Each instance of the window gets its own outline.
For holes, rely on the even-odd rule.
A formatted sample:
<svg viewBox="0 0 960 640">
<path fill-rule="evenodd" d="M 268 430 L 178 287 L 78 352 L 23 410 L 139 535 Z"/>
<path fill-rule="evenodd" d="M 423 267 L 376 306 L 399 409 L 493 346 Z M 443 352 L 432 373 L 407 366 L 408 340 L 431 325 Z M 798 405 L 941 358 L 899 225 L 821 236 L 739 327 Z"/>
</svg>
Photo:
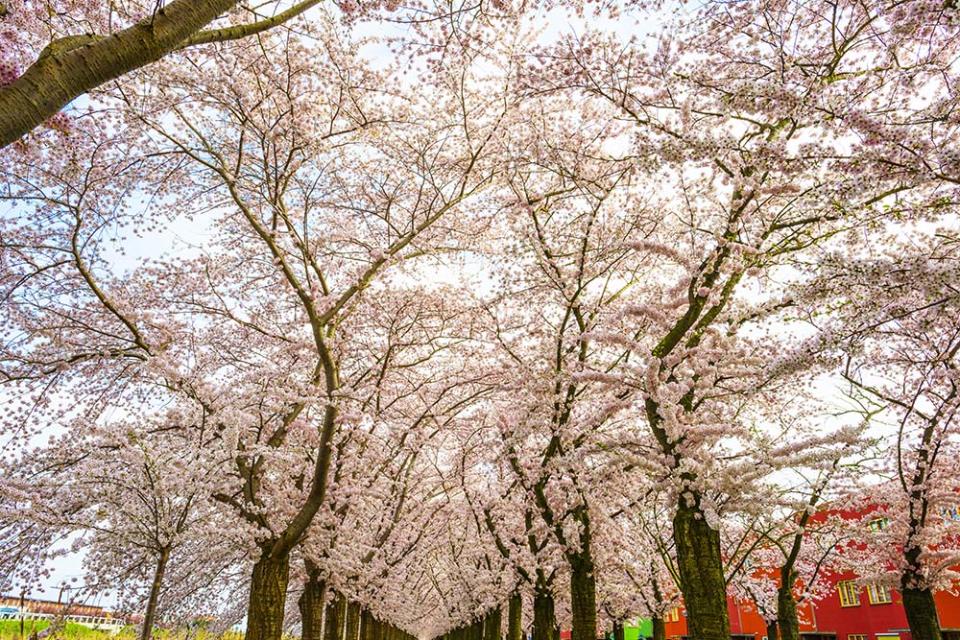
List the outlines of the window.
<svg viewBox="0 0 960 640">
<path fill-rule="evenodd" d="M 869 598 L 871 604 L 885 604 L 893 602 L 892 595 L 888 586 L 872 584 L 867 587 Z"/>
<path fill-rule="evenodd" d="M 867 636 L 864 634 L 848 634 L 847 639 L 848 640 L 867 640 Z"/>
<path fill-rule="evenodd" d="M 675 607 L 668 611 L 665 617 L 666 621 L 673 622 L 679 622 L 679 607 Z"/>
<path fill-rule="evenodd" d="M 889 526 L 889 519 L 885 517 L 881 517 L 871 520 L 868 524 L 870 530 L 875 531 L 881 531 L 885 529 Z"/>
<path fill-rule="evenodd" d="M 837 587 L 842 607 L 851 607 L 860 605 L 859 590 L 854 581 L 850 580 L 838 582 Z"/>
</svg>

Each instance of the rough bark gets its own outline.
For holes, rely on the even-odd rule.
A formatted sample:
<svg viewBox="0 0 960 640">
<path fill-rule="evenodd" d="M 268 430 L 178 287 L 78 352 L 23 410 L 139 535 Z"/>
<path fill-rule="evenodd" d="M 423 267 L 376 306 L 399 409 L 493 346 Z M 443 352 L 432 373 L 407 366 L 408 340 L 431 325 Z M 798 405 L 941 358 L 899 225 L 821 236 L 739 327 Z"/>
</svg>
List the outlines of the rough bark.
<svg viewBox="0 0 960 640">
<path fill-rule="evenodd" d="M 665 619 L 661 616 L 654 616 L 652 619 L 652 640 L 666 640 Z"/>
<path fill-rule="evenodd" d="M 0 147 L 16 140 L 54 115 L 75 98 L 100 85 L 133 70 L 158 60 L 219 16 L 236 5 L 237 0 L 176 0 L 128 28 L 106 37 L 89 36 L 72 36 L 55 40 L 42 52 L 36 62 L 12 83 L 0 89 Z"/>
<path fill-rule="evenodd" d="M 373 616 L 367 609 L 363 609 L 361 613 L 360 629 L 359 634 L 360 640 L 373 640 Z"/>
<path fill-rule="evenodd" d="M 799 623 L 796 601 L 794 597 L 793 589 L 794 579 L 790 578 L 786 582 L 782 582 L 781 586 L 778 590 L 777 611 L 777 620 L 774 631 L 779 631 L 779 640 L 799 640 L 800 636 Z"/>
<path fill-rule="evenodd" d="M 539 590 L 535 593 L 533 606 L 534 610 L 533 631 L 532 635 L 534 640 L 558 640 L 559 636 L 557 627 L 555 613 L 555 607 L 553 597 L 548 591 Z"/>
<path fill-rule="evenodd" d="M 282 633 L 287 589 L 289 577 L 289 556 L 285 554 L 277 555 L 264 551 L 253 569 L 251 580 L 247 617 L 247 626 L 245 640 L 280 640 Z"/>
<path fill-rule="evenodd" d="M 572 622 L 571 640 L 596 640 L 597 613 L 596 608 L 596 582 L 594 572 L 594 565 L 589 544 L 589 537 L 583 543 L 583 549 L 580 553 L 572 554 L 569 558 L 571 572 L 570 581 L 570 587 Z"/>
<path fill-rule="evenodd" d="M 699 507 L 699 500 L 695 499 L 693 504 L 687 504 L 686 499 L 681 499 L 673 523 L 681 590 L 688 616 L 689 635 L 698 640 L 729 640 L 730 632 L 726 598 L 726 587 L 722 567 L 719 532 L 709 526 Z"/>
<path fill-rule="evenodd" d="M 335 596 L 325 605 L 324 628 L 323 636 L 324 640 L 340 640 L 340 636 L 341 628 L 339 598 Z"/>
<path fill-rule="evenodd" d="M 507 640 L 523 640 L 522 619 L 522 597 L 518 594 L 514 594 L 509 598 L 508 611 L 508 621 Z"/>
<path fill-rule="evenodd" d="M 151 587 L 142 627 L 141 632 L 141 640 L 149 640 L 152 634 L 152 630 L 155 620 L 159 601 L 159 597 L 167 564 L 169 559 L 170 552 L 170 548 L 163 548 L 159 554 Z"/>
<path fill-rule="evenodd" d="M 483 640 L 500 640 L 501 636 L 502 618 L 501 607 L 496 607 L 487 615 L 484 621 L 483 636 Z"/>
<path fill-rule="evenodd" d="M 360 620 L 361 612 L 359 603 L 351 602 L 347 606 L 347 610 L 345 632 L 345 640 L 359 640 Z"/>
<path fill-rule="evenodd" d="M 322 632 L 324 597 L 325 586 L 317 571 L 308 563 L 307 570 L 308 577 L 304 584 L 304 590 L 298 601 L 298 605 L 301 615 L 302 625 L 301 640 L 322 640 Z"/>
<path fill-rule="evenodd" d="M 942 636 L 936 607 L 932 592 L 928 589 L 921 589 L 910 587 L 902 587 L 901 591 L 903 600 L 903 604 L 913 640 L 941 640 Z"/>
<path fill-rule="evenodd" d="M 0 89 L 0 148 L 10 144 L 50 118 L 76 98 L 105 83 L 158 60 L 176 49 L 199 44 L 239 39 L 278 26 L 318 4 L 319 0 L 300 2 L 273 16 L 256 22 L 208 30 L 201 29 L 238 4 L 236 0 L 175 0 L 130 27 L 107 36 L 87 35 L 66 36 L 53 41 L 27 70 L 12 83 Z"/>
</svg>

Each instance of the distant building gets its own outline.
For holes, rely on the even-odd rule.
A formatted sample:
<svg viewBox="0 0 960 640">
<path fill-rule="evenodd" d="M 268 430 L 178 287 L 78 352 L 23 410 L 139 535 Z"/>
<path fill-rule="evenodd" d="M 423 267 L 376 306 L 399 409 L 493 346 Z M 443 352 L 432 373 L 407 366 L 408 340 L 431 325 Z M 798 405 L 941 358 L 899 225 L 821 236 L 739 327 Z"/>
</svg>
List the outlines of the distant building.
<svg viewBox="0 0 960 640">
<path fill-rule="evenodd" d="M 81 603 L 59 602 L 49 600 L 30 598 L 21 599 L 20 597 L 7 594 L 0 594 L 0 607 L 21 608 L 26 612 L 56 616 L 68 615 L 73 616 L 86 616 L 98 618 L 118 618 L 122 617 L 103 607 Z"/>
</svg>

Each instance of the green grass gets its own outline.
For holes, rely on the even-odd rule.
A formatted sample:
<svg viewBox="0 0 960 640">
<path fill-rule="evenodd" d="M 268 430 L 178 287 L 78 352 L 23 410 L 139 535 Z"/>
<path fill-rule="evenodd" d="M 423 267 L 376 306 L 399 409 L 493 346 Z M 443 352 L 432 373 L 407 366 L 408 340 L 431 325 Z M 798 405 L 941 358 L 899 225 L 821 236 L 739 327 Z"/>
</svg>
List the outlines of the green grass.
<svg viewBox="0 0 960 640">
<path fill-rule="evenodd" d="M 75 623 L 67 622 L 64 629 L 49 638 L 60 640 L 137 640 L 137 629 L 132 626 L 125 627 L 117 633 L 94 629 Z M 185 629 L 162 629 L 154 628 L 153 640 L 183 640 L 188 637 L 192 640 L 243 640 L 243 634 L 229 631 L 221 635 L 214 634 L 202 629 L 195 629 L 188 634 Z M 20 640 L 20 620 L 0 620 L 0 640 Z M 49 620 L 24 620 L 24 640 L 28 639 L 32 633 L 41 631 L 49 626 Z M 285 640 L 293 640 L 284 636 Z"/>
<path fill-rule="evenodd" d="M 105 631 L 93 629 L 76 623 L 67 622 L 64 629 L 57 633 L 56 637 L 66 640 L 105 640 L 109 639 L 128 640 L 132 639 L 135 635 L 132 628 L 123 630 L 117 634 L 111 634 Z M 20 640 L 20 620 L 0 620 L 0 640 Z M 32 634 L 46 629 L 50 625 L 50 620 L 23 620 L 23 636 L 27 638 Z"/>
</svg>

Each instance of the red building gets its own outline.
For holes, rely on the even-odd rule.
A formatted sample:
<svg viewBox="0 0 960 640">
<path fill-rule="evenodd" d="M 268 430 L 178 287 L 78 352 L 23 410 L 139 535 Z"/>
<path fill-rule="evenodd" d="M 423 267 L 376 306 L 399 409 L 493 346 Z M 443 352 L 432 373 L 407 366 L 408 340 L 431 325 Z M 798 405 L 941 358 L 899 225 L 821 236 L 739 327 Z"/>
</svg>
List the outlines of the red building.
<svg viewBox="0 0 960 640">
<path fill-rule="evenodd" d="M 802 603 L 799 610 L 801 636 L 806 640 L 912 640 L 901 596 L 897 590 L 878 587 L 864 587 L 857 584 L 853 573 L 841 573 L 825 576 L 829 586 L 829 595 L 814 603 Z M 753 604 L 748 601 L 737 601 L 728 596 L 728 608 L 732 637 L 739 639 L 766 640 L 766 625 Z M 960 594 L 942 591 L 935 594 L 940 624 L 944 632 L 944 640 L 960 640 Z M 668 640 L 679 640 L 689 638 L 685 612 L 680 606 L 667 617 L 666 632 Z"/>
<path fill-rule="evenodd" d="M 804 609 L 801 622 L 801 631 L 810 634 L 811 640 L 815 634 L 834 637 L 838 640 L 912 640 L 901 596 L 897 590 L 871 586 L 865 587 L 856 585 L 854 573 L 833 575 L 827 578 L 833 587 L 830 595 Z M 960 595 L 939 591 L 935 596 L 941 628 L 944 632 L 944 640 L 960 640 Z"/>
</svg>

